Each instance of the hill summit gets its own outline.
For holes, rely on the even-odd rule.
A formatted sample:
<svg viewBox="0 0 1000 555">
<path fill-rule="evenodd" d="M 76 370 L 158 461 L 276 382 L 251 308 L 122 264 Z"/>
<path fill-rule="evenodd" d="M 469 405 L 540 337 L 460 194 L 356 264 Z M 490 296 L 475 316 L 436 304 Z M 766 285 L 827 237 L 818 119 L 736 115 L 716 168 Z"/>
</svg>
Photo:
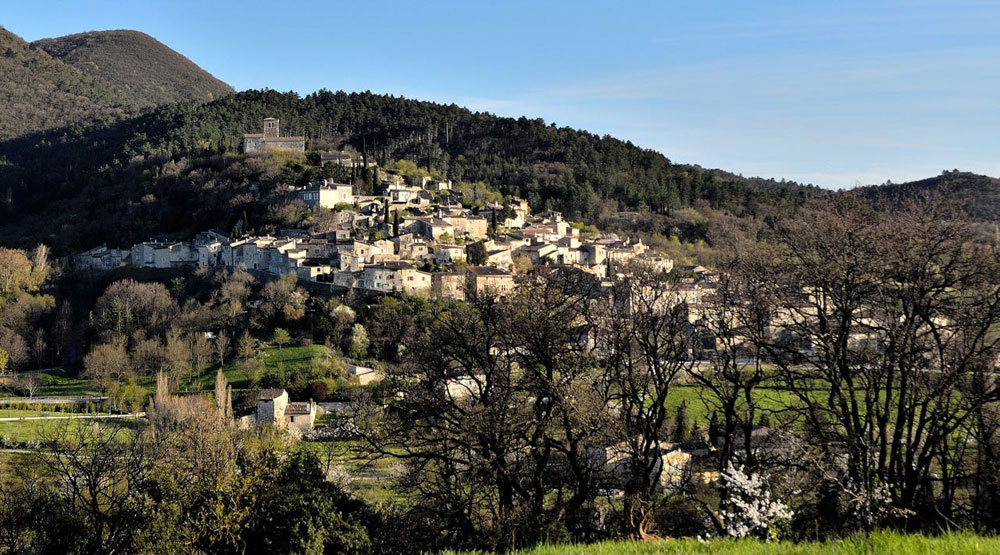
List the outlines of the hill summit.
<svg viewBox="0 0 1000 555">
<path fill-rule="evenodd" d="M 0 140 L 19 136 L 26 133 L 63 127 L 80 121 L 109 120 L 134 112 L 137 106 L 132 97 L 104 80 L 53 58 L 43 50 L 25 41 L 20 37 L 0 27 L 0 73 L 3 77 L 0 87 Z"/>
<path fill-rule="evenodd" d="M 82 71 L 101 78 L 126 93 L 140 106 L 149 107 L 184 101 L 210 101 L 235 92 L 230 86 L 214 77 L 187 58 L 145 33 L 129 30 L 113 30 L 89 32 L 40 40 L 33 43 L 54 58 L 62 61 Z"/>
</svg>

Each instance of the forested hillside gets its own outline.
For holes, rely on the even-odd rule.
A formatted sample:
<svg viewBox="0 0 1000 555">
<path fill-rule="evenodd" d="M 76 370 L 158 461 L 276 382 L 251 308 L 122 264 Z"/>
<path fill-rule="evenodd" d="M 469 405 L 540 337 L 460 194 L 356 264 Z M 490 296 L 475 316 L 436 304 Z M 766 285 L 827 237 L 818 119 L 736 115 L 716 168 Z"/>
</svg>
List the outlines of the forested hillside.
<svg viewBox="0 0 1000 555">
<path fill-rule="evenodd" d="M 192 61 L 145 33 L 127 30 L 115 30 L 83 33 L 36 41 L 34 45 L 56 58 L 84 72 L 100 77 L 128 94 L 139 105 L 146 107 L 185 101 L 210 101 L 235 92 L 232 88 L 196 65 Z"/>
<path fill-rule="evenodd" d="M 0 140 L 8 139 L 28 132 L 58 128 L 82 121 L 113 119 L 134 111 L 137 106 L 133 99 L 101 78 L 86 73 L 53 58 L 43 50 L 26 42 L 0 26 Z"/>
<path fill-rule="evenodd" d="M 889 183 L 884 185 L 868 187 L 864 190 L 868 197 L 875 200 L 884 200 L 897 203 L 913 196 L 934 192 L 946 195 L 959 206 L 975 221 L 986 222 L 1000 221 L 1000 179 L 956 170 L 944 172 L 940 175 L 917 181 L 900 184 Z"/>
<path fill-rule="evenodd" d="M 265 116 L 281 118 L 283 134 L 305 134 L 310 151 L 350 147 L 383 164 L 402 158 L 413 160 L 430 171 L 457 181 L 484 182 L 506 194 L 522 196 L 538 209 L 554 208 L 577 220 L 593 220 L 621 210 L 644 210 L 664 214 L 699 203 L 740 216 L 752 216 L 768 206 L 801 204 L 809 195 L 821 194 L 820 189 L 770 180 L 748 179 L 723 172 L 674 163 L 661 154 L 620 140 L 526 118 L 514 119 L 473 112 L 459 107 L 366 93 L 320 92 L 306 96 L 272 91 L 247 91 L 205 104 L 187 103 L 167 105 L 129 121 L 37 134 L 0 144 L 0 153 L 8 162 L 0 171 L 0 191 L 10 191 L 8 223 L 0 229 L 0 239 L 19 244 L 42 239 L 53 245 L 77 248 L 100 243 L 127 244 L 155 233 L 192 231 L 203 225 L 232 226 L 253 204 L 262 178 L 270 185 L 295 182 L 307 177 L 301 164 L 267 169 L 236 155 L 242 133 L 258 130 Z"/>
</svg>

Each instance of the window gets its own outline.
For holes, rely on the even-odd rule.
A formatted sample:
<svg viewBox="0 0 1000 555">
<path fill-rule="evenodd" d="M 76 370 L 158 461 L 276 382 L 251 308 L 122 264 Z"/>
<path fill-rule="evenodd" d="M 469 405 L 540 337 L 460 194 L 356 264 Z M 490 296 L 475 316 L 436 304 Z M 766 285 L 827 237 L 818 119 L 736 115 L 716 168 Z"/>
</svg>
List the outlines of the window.
<svg viewBox="0 0 1000 555">
<path fill-rule="evenodd" d="M 293 423 L 295 422 L 295 416 L 290 416 L 290 422 Z"/>
</svg>

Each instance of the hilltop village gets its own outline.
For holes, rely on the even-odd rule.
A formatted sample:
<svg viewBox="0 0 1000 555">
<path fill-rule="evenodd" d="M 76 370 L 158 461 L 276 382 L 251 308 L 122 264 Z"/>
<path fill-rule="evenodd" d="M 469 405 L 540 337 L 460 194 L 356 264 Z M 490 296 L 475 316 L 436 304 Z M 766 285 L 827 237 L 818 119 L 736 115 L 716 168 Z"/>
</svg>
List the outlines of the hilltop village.
<svg viewBox="0 0 1000 555">
<path fill-rule="evenodd" d="M 300 280 L 341 293 L 352 288 L 363 294 L 408 293 L 448 300 L 463 300 L 466 290 L 481 291 L 489 288 L 501 293 L 512 289 L 516 275 L 538 265 L 564 265 L 578 268 L 606 280 L 627 264 L 641 262 L 659 271 L 670 272 L 674 262 L 651 249 L 641 241 L 588 231 L 582 225 L 568 222 L 557 212 L 533 213 L 525 199 L 511 198 L 475 209 L 464 206 L 450 181 L 380 172 L 380 186 L 375 195 L 358 195 L 353 185 L 325 180 L 288 192 L 313 211 L 335 211 L 334 228 L 316 234 L 297 229 L 283 230 L 275 236 L 232 237 L 221 231 L 207 230 L 188 241 L 147 241 L 122 250 L 101 246 L 71 257 L 70 263 L 76 270 L 108 270 L 125 265 L 147 268 L 204 267 L 240 267 L 257 274 L 294 275 Z M 300 151 L 305 147 L 301 137 L 281 137 L 276 118 L 264 120 L 264 133 L 244 135 L 243 150 L 250 155 L 277 148 Z M 334 154 L 323 154 L 323 163 L 344 164 L 343 159 Z M 695 275 L 705 275 L 705 268 L 690 268 Z"/>
</svg>

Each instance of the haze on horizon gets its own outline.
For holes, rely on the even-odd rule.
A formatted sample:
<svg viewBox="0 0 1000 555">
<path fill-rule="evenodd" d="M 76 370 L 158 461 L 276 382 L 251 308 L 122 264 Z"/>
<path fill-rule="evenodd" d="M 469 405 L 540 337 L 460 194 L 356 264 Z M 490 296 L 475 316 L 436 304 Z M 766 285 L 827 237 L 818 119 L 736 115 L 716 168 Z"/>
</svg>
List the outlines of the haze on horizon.
<svg viewBox="0 0 1000 555">
<path fill-rule="evenodd" d="M 122 3 L 37 2 L 6 5 L 1 25 L 30 41 L 90 30 L 133 29 L 148 33 L 239 90 L 269 88 L 306 94 L 321 89 L 376 92 L 455 104 L 508 116 L 536 118 L 621 138 L 662 152 L 674 161 L 834 188 L 924 178 L 952 168 L 1000 176 L 1000 3 L 967 0 L 813 3 L 791 2 L 597 2 L 413 3 L 398 1 L 335 4 L 306 0 L 296 3 L 245 1 L 239 10 L 189 1 Z"/>
</svg>

